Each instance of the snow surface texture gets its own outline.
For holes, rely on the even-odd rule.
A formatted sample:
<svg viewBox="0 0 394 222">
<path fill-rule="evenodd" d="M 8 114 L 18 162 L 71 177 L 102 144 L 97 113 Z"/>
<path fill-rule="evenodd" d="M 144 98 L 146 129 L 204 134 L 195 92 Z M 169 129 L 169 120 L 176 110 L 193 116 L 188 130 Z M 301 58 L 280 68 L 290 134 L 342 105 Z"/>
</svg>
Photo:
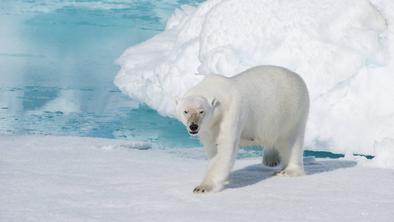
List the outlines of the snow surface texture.
<svg viewBox="0 0 394 222">
<path fill-rule="evenodd" d="M 0 136 L 0 221 L 14 222 L 27 221 L 96 221 L 241 221 L 391 221 L 394 216 L 394 183 L 393 170 L 356 166 L 354 161 L 341 159 L 333 160 L 305 159 L 305 167 L 308 175 L 294 178 L 284 177 L 272 177 L 273 169 L 262 166 L 260 158 L 237 160 L 230 182 L 222 192 L 202 195 L 193 194 L 192 190 L 202 177 L 207 163 L 206 160 L 186 158 L 158 150 L 141 150 L 149 147 L 149 144 L 114 140 L 73 137 L 19 136 Z"/>
<path fill-rule="evenodd" d="M 238 160 L 226 189 L 218 193 L 201 195 L 193 194 L 192 190 L 199 182 L 204 173 L 207 162 L 203 159 L 192 159 L 154 149 L 144 150 L 150 145 L 136 142 L 74 137 L 0 136 L 0 221 L 58 221 L 239 221 L 315 221 L 391 221 L 394 216 L 394 183 L 393 170 L 357 166 L 354 161 L 341 159 L 333 160 L 305 159 L 306 176 L 294 178 L 286 177 L 272 177 L 273 169 L 265 167 L 261 164 L 261 158 Z"/>
<path fill-rule="evenodd" d="M 286 67 L 300 74 L 305 80 L 309 88 L 312 100 L 306 142 L 309 149 L 320 150 L 324 149 L 347 154 L 358 153 L 374 155 L 382 154 L 394 157 L 394 146 L 379 147 L 384 139 L 394 138 L 394 91 L 392 86 L 394 82 L 394 0 L 300 0 L 296 1 L 290 0 L 209 0 L 197 7 L 185 6 L 175 11 L 167 23 L 166 30 L 145 42 L 127 49 L 117 62 L 122 66 L 114 82 L 124 93 L 147 104 L 164 115 L 174 116 L 173 98 L 181 95 L 201 80 L 203 76 L 212 73 L 232 76 L 250 67 L 263 64 L 272 64 Z M 394 167 L 393 162 L 384 166 Z"/>
</svg>

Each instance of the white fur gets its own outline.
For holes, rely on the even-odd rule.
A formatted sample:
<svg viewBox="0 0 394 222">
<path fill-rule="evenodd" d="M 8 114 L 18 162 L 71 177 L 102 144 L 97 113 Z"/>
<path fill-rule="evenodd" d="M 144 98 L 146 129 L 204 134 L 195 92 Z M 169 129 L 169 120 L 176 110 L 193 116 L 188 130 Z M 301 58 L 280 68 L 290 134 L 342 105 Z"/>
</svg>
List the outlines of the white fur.
<svg viewBox="0 0 394 222">
<path fill-rule="evenodd" d="M 227 179 L 234 162 L 239 146 L 250 145 L 260 145 L 264 147 L 264 154 L 263 163 L 269 166 L 273 166 L 280 163 L 281 170 L 277 175 L 284 175 L 295 176 L 303 174 L 303 146 L 305 127 L 309 109 L 309 95 L 304 81 L 296 74 L 284 68 L 272 66 L 258 66 L 245 71 L 231 78 L 217 75 L 209 75 L 202 81 L 186 93 L 184 97 L 177 102 L 177 114 L 180 120 L 189 128 L 192 123 L 199 125 L 198 134 L 209 158 L 209 168 L 203 182 L 195 188 L 194 192 L 205 192 L 222 189 L 224 183 Z"/>
</svg>

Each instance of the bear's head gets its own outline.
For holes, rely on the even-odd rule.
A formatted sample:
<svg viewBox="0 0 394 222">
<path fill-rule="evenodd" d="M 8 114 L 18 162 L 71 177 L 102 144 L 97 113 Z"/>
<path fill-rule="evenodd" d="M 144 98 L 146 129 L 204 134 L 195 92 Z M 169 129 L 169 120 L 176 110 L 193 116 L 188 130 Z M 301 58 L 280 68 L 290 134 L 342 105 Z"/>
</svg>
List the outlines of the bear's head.
<svg viewBox="0 0 394 222">
<path fill-rule="evenodd" d="M 178 118 L 186 127 L 190 135 L 194 136 L 198 135 L 199 130 L 207 123 L 211 121 L 215 107 L 218 103 L 216 99 L 209 100 L 202 96 L 188 96 L 181 99 L 176 99 L 176 113 Z"/>
</svg>

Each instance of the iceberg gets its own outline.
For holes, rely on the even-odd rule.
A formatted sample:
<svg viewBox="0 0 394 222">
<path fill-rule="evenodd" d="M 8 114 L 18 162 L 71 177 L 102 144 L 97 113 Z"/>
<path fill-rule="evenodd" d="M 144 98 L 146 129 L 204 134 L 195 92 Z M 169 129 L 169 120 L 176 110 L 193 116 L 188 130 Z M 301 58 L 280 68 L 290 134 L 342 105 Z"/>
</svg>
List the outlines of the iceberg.
<svg viewBox="0 0 394 222">
<path fill-rule="evenodd" d="M 393 42 L 394 2 L 390 0 L 301 0 L 297 1 L 287 0 L 278 1 L 272 0 L 209 0 L 197 6 L 184 6 L 176 10 L 167 22 L 165 30 L 147 41 L 127 49 L 117 61 L 121 68 L 114 81 L 122 92 L 146 104 L 166 116 L 174 116 L 173 98 L 180 96 L 204 78 L 204 75 L 217 74 L 232 76 L 248 68 L 258 65 L 276 65 L 286 67 L 298 73 L 306 80 L 311 96 L 311 109 L 306 138 L 307 149 L 326 150 L 348 154 L 359 154 L 378 155 L 383 152 L 377 146 L 384 140 L 394 137 L 394 90 L 392 86 L 394 82 L 394 49 Z M 394 154 L 394 144 L 388 147 L 386 142 L 385 148 Z"/>
</svg>

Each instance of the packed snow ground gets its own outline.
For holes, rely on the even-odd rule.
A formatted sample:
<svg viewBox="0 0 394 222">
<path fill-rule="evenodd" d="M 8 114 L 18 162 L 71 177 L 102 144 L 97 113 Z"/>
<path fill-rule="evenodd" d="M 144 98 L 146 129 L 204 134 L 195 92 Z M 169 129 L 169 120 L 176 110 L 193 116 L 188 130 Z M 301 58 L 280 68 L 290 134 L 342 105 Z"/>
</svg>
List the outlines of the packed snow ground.
<svg viewBox="0 0 394 222">
<path fill-rule="evenodd" d="M 204 173 L 207 162 L 202 159 L 188 158 L 177 152 L 170 153 L 155 149 L 151 149 L 149 144 L 115 140 L 67 137 L 32 136 L 0 136 L 0 221 L 14 222 L 27 221 L 106 221 L 240 221 L 391 221 L 394 216 L 394 170 L 373 168 L 360 166 L 351 160 L 339 159 L 320 159 L 306 158 L 305 163 L 307 176 L 293 178 L 283 177 L 272 177 L 273 169 L 262 166 L 260 158 L 238 160 L 226 189 L 218 193 L 196 195 L 191 190 L 199 183 Z"/>
<path fill-rule="evenodd" d="M 284 66 L 298 73 L 305 79 L 311 94 L 311 111 L 306 136 L 306 145 L 311 149 L 326 150 L 348 154 L 357 153 L 373 155 L 384 155 L 378 158 L 394 160 L 394 144 L 387 146 L 387 141 L 394 140 L 394 92 L 393 88 L 394 78 L 394 0 L 281 0 L 207 0 L 197 7 L 186 6 L 176 11 L 168 21 L 164 31 L 145 42 L 127 49 L 118 61 L 122 67 L 115 80 L 115 84 L 125 93 L 147 104 L 165 115 L 174 115 L 173 98 L 184 94 L 186 90 L 199 82 L 204 75 L 217 74 L 232 76 L 250 67 L 264 64 Z M 379 164 L 394 168 L 394 161 L 389 164 Z"/>
</svg>

